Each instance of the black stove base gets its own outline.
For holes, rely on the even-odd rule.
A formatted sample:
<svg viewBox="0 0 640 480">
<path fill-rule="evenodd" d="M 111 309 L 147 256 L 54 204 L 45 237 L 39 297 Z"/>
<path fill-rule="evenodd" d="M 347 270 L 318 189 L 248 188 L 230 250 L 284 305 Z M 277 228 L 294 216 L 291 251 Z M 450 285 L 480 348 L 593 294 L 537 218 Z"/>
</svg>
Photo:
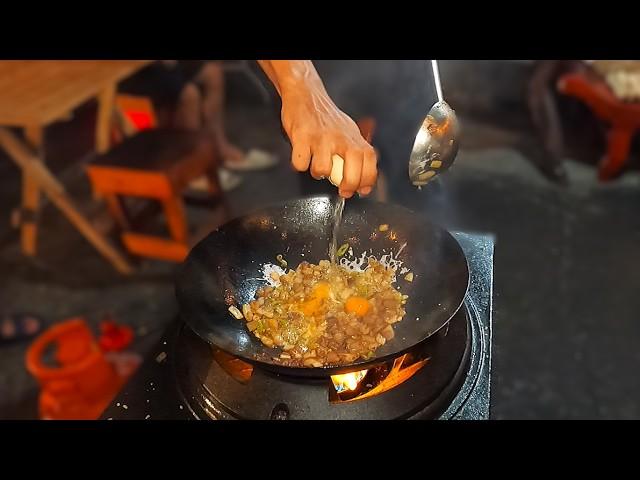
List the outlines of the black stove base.
<svg viewBox="0 0 640 480">
<path fill-rule="evenodd" d="M 481 347 L 477 337 L 473 342 L 472 331 L 477 329 L 477 320 L 465 305 L 443 330 L 412 354 L 417 360 L 426 359 L 424 365 L 410 378 L 386 392 L 369 398 L 343 401 L 337 395 L 329 377 L 314 379 L 293 378 L 254 368 L 252 375 L 246 382 L 240 382 L 227 373 L 219 363 L 213 360 L 213 349 L 185 326 L 178 333 L 175 352 L 176 379 L 184 402 L 196 417 L 202 419 L 249 419 L 342 420 L 357 419 L 366 420 L 424 418 L 436 418 L 444 412 L 461 390 L 462 384 L 469 374 L 471 352 Z"/>
<path fill-rule="evenodd" d="M 180 320 L 174 323 L 134 377 L 104 413 L 102 419 L 266 419 L 275 417 L 297 419 L 385 419 L 395 418 L 418 419 L 489 419 L 491 343 L 491 304 L 493 265 L 493 240 L 486 236 L 455 234 L 467 256 L 471 273 L 471 283 L 464 306 L 450 323 L 447 334 L 428 342 L 424 355 L 430 358 L 422 369 L 407 381 L 393 389 L 372 398 L 345 403 L 332 402 L 326 380 L 300 386 L 298 378 L 294 381 L 261 371 L 254 371 L 252 379 L 245 385 L 230 378 L 213 359 L 211 348 L 199 339 Z"/>
</svg>

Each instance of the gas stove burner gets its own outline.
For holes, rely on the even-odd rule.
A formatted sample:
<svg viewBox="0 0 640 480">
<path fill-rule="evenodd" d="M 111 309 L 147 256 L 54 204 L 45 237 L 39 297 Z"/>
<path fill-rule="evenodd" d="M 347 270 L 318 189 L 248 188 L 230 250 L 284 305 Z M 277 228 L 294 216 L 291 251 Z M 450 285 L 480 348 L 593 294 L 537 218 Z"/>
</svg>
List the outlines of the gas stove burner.
<svg viewBox="0 0 640 480">
<path fill-rule="evenodd" d="M 360 372 L 319 378 L 291 377 L 250 365 L 222 351 L 215 350 L 179 320 L 173 323 L 134 377 L 102 415 L 103 419 L 275 419 L 485 419 L 489 417 L 492 321 L 493 239 L 487 236 L 456 233 L 456 237 L 465 251 L 471 274 L 469 289 L 463 306 L 445 328 L 407 354 Z"/>
<path fill-rule="evenodd" d="M 477 315 L 470 300 L 443 330 L 412 352 L 367 370 L 339 376 L 310 379 L 280 375 L 254 367 L 231 356 L 215 350 L 185 326 L 179 331 L 175 352 L 176 378 L 185 402 L 198 419 L 296 419 L 303 420 L 334 419 L 359 419 L 363 420 L 384 419 L 435 418 L 443 414 L 472 372 L 471 358 L 478 362 L 482 350 L 481 336 L 472 334 L 479 328 Z"/>
</svg>

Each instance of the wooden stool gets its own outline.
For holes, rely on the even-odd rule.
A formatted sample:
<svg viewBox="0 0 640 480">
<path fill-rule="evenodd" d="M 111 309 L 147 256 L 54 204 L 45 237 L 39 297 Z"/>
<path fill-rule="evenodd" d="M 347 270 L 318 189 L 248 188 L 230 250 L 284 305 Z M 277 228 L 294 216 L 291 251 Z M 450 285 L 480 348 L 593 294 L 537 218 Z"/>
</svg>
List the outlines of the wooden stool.
<svg viewBox="0 0 640 480">
<path fill-rule="evenodd" d="M 564 94 L 575 97 L 588 105 L 595 115 L 610 125 L 608 136 L 608 149 L 599 166 L 599 180 L 610 180 L 619 174 L 627 161 L 633 136 L 640 127 L 640 103 L 625 103 L 618 99 L 609 88 L 605 81 L 598 77 L 587 73 L 571 73 L 561 77 L 557 84 L 558 90 Z"/>
<path fill-rule="evenodd" d="M 122 229 L 121 238 L 128 251 L 136 255 L 178 262 L 184 259 L 189 249 L 188 226 L 181 194 L 193 180 L 206 176 L 209 183 L 209 191 L 221 200 L 226 213 L 226 207 L 217 176 L 216 148 L 213 140 L 205 133 L 167 129 L 146 129 L 127 139 L 89 164 L 87 170 L 94 192 L 105 199 L 110 213 Z M 161 202 L 171 238 L 166 238 L 134 232 L 132 228 L 132 221 L 123 202 L 123 197 L 137 197 Z"/>
</svg>

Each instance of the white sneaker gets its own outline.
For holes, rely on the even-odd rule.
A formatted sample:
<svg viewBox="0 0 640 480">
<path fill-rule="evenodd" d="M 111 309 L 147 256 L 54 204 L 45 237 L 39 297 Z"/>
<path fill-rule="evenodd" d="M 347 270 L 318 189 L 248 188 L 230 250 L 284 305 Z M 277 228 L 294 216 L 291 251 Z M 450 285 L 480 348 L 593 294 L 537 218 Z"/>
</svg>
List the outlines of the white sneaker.
<svg viewBox="0 0 640 480">
<path fill-rule="evenodd" d="M 218 174 L 220 186 L 224 192 L 228 192 L 238 187 L 242 183 L 242 179 L 239 175 L 234 174 L 225 168 L 218 168 Z"/>
<path fill-rule="evenodd" d="M 261 150 L 253 149 L 244 156 L 242 160 L 236 161 L 229 161 L 225 162 L 225 168 L 237 171 L 252 171 L 269 169 L 275 167 L 278 163 L 278 158 L 274 155 L 268 152 L 266 152 Z"/>
</svg>

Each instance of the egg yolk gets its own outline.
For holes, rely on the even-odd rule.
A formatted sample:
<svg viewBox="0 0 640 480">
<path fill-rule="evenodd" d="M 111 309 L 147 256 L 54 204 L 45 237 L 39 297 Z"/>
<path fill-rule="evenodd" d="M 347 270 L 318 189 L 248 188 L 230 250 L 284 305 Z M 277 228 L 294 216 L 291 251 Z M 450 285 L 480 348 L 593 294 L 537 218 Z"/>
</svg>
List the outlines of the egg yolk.
<svg viewBox="0 0 640 480">
<path fill-rule="evenodd" d="M 323 299 L 325 299 L 329 297 L 330 290 L 330 286 L 328 283 L 324 282 L 320 282 L 316 284 L 312 293 L 312 297 Z"/>
<path fill-rule="evenodd" d="M 312 316 L 318 312 L 322 306 L 324 301 L 329 297 L 330 287 L 328 283 L 324 282 L 319 282 L 314 288 L 309 299 L 304 302 L 300 305 L 300 309 L 302 313 L 306 316 Z"/>
<path fill-rule="evenodd" d="M 370 309 L 370 304 L 366 298 L 355 296 L 351 296 L 345 303 L 345 311 L 348 313 L 354 313 L 357 317 L 362 317 L 367 314 Z"/>
</svg>

